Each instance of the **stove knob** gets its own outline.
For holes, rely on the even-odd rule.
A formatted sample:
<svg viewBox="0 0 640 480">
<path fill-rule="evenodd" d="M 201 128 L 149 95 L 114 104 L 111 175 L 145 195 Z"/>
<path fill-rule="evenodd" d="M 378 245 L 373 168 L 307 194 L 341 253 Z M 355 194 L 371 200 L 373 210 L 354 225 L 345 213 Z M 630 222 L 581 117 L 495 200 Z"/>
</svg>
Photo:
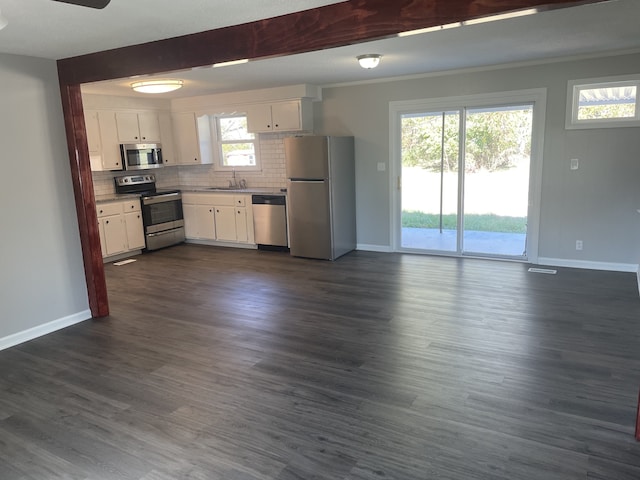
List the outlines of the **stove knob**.
<svg viewBox="0 0 640 480">
<path fill-rule="evenodd" d="M 128 183 L 129 181 L 128 177 L 127 179 L 126 177 L 124 180 L 124 183 Z"/>
</svg>

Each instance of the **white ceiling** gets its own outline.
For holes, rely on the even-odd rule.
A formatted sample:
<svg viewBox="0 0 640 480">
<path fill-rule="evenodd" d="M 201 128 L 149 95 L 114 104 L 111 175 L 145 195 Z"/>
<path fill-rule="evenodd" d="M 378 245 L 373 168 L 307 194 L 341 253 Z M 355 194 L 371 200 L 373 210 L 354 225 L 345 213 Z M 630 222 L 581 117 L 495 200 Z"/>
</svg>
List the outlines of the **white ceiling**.
<svg viewBox="0 0 640 480">
<path fill-rule="evenodd" d="M 407 75 L 426 74 L 450 70 L 582 55 L 640 51 L 640 0 L 615 0 L 607 2 L 543 12 L 527 16 L 442 30 L 408 37 L 388 39 L 298 55 L 253 61 L 246 64 L 219 68 L 203 68 L 169 74 L 163 76 L 185 80 L 185 88 L 163 95 L 166 99 L 305 83 L 316 85 L 356 82 Z M 10 25 L 0 32 L 0 52 L 12 53 L 56 59 L 251 21 L 339 2 L 315 0 L 272 1 L 248 0 L 182 0 L 178 2 L 161 2 L 157 0 L 114 0 L 102 11 L 45 0 L 0 0 L 0 9 Z M 89 93 L 136 96 L 130 89 L 130 79 L 85 85 L 83 91 Z M 380 53 L 384 57 L 376 70 L 364 70 L 358 67 L 355 56 L 364 53 Z"/>
</svg>

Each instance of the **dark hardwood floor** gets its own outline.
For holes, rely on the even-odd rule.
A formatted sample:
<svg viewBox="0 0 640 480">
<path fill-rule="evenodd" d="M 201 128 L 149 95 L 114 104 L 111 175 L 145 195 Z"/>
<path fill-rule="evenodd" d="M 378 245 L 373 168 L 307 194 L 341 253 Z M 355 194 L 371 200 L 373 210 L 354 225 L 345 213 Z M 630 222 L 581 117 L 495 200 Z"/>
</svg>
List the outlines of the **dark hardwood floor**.
<svg viewBox="0 0 640 480">
<path fill-rule="evenodd" d="M 134 264 L 106 267 L 112 314 L 108 319 L 89 321 L 0 353 L 0 480 L 59 479 L 211 480 L 298 479 L 347 480 L 418 479 L 493 480 L 640 479 L 640 444 L 633 439 L 640 373 L 640 300 L 634 274 L 558 269 L 558 275 L 530 274 L 524 264 L 356 251 L 334 262 L 305 260 L 274 252 L 183 245 L 138 257 Z"/>
</svg>

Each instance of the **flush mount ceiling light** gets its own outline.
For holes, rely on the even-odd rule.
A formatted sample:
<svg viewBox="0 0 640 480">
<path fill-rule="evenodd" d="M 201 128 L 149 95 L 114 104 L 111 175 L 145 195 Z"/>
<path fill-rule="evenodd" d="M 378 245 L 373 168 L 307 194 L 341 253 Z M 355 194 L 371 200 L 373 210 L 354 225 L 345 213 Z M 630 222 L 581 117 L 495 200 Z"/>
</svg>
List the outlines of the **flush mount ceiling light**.
<svg viewBox="0 0 640 480">
<path fill-rule="evenodd" d="M 367 69 L 371 69 L 377 67 L 380 62 L 382 55 L 378 54 L 367 54 L 361 55 L 356 57 L 361 67 Z"/>
<path fill-rule="evenodd" d="M 143 81 L 132 83 L 131 87 L 135 92 L 155 94 L 171 92 L 180 88 L 184 85 L 182 80 L 150 80 L 148 81 Z"/>
</svg>

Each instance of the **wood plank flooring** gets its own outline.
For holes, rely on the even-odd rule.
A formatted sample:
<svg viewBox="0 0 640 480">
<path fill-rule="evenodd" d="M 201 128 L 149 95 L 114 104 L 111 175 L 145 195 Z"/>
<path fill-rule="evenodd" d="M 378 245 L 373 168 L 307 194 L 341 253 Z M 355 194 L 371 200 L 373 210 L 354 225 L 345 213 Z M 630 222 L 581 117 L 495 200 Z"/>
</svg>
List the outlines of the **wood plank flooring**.
<svg viewBox="0 0 640 480">
<path fill-rule="evenodd" d="M 332 263 L 294 258 L 285 253 L 183 245 L 137 257 L 137 262 L 122 266 L 106 265 L 112 315 L 106 319 L 87 322 L 0 352 L 0 479 L 258 480 L 375 480 L 387 479 L 512 480 L 640 480 L 640 444 L 633 439 L 640 372 L 640 302 L 635 274 L 559 269 L 557 276 L 529 273 L 525 264 L 356 251 Z"/>
</svg>

